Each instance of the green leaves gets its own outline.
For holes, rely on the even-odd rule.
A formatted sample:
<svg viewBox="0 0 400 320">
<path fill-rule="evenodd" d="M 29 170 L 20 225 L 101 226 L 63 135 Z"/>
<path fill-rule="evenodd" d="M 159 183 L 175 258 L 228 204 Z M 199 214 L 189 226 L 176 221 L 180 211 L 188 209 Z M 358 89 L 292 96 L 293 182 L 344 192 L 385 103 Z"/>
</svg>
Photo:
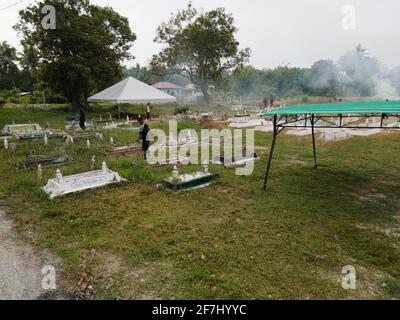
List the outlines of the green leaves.
<svg viewBox="0 0 400 320">
<path fill-rule="evenodd" d="M 248 60 L 250 53 L 250 49 L 239 50 L 239 43 L 235 38 L 237 29 L 234 25 L 234 20 L 232 15 L 226 13 L 224 8 L 218 8 L 208 12 L 200 13 L 189 4 L 187 8 L 179 11 L 176 15 L 172 16 L 169 21 L 161 24 L 157 30 L 156 42 L 167 45 L 157 56 L 153 56 L 151 64 L 153 70 L 166 73 L 177 73 L 187 77 L 202 90 L 207 104 L 209 101 L 209 85 L 214 85 L 221 81 L 224 72 L 231 70 Z"/>
<path fill-rule="evenodd" d="M 38 80 L 48 87 L 68 98 L 75 108 L 79 108 L 82 102 L 91 94 L 104 88 L 114 83 L 122 78 L 122 61 L 133 58 L 129 51 L 137 37 L 130 29 L 128 20 L 117 13 L 110 7 L 101 7 L 93 5 L 87 0 L 52 0 L 47 2 L 40 1 L 28 7 L 20 12 L 20 22 L 14 27 L 22 35 L 24 44 L 32 48 L 37 54 Z M 56 7 L 56 30 L 46 30 L 42 28 L 41 23 L 43 16 L 41 9 L 44 4 Z"/>
</svg>

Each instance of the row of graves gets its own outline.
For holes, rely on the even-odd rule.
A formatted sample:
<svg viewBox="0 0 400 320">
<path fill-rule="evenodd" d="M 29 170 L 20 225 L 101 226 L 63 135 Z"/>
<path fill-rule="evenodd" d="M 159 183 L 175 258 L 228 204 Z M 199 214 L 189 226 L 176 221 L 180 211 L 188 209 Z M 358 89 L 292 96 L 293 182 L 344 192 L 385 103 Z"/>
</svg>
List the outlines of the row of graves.
<svg viewBox="0 0 400 320">
<path fill-rule="evenodd" d="M 352 116 L 340 119 L 333 118 L 329 120 L 319 120 L 314 124 L 318 125 L 323 123 L 328 126 L 327 128 L 316 128 L 314 132 L 319 133 L 320 139 L 326 141 L 336 141 L 348 139 L 355 137 L 359 137 L 375 135 L 380 133 L 383 131 L 380 127 L 382 119 L 378 117 L 365 119 L 361 116 Z M 243 112 L 237 111 L 235 118 L 228 118 L 228 128 L 247 129 L 253 129 L 257 132 L 273 132 L 273 124 L 271 120 L 261 117 Z M 297 121 L 292 129 L 287 130 L 286 134 L 294 136 L 307 136 L 311 135 L 311 128 L 305 127 L 305 121 Z M 356 127 L 369 127 L 373 129 L 340 128 L 329 128 L 330 124 L 332 126 L 337 126 L 341 120 L 343 125 L 349 124 Z M 400 121 L 392 119 L 383 126 L 390 128 L 400 128 Z M 300 128 L 304 125 L 304 129 Z"/>
<path fill-rule="evenodd" d="M 63 175 L 60 167 L 73 163 L 75 159 L 68 155 L 58 156 L 38 155 L 31 153 L 24 158 L 16 162 L 17 171 L 30 170 L 37 170 L 38 179 L 42 179 L 44 168 L 54 167 L 55 171 L 53 178 L 49 179 L 41 189 L 52 199 L 64 196 L 73 193 L 125 182 L 125 178 L 121 177 L 119 173 L 110 169 L 105 161 L 106 157 L 117 158 L 127 156 L 137 156 L 142 155 L 141 147 L 136 143 L 125 145 L 117 145 L 111 136 L 108 143 L 103 136 L 110 128 L 114 129 L 138 131 L 140 127 L 136 126 L 136 121 L 127 117 L 125 122 L 120 121 L 115 123 L 111 117 L 104 120 L 100 117 L 86 124 L 87 130 L 83 131 L 77 126 L 78 118 L 67 118 L 68 123 L 62 131 L 44 129 L 37 124 L 32 123 L 24 124 L 14 124 L 6 125 L 2 131 L 4 150 L 16 154 L 17 144 L 24 144 L 33 139 L 37 140 L 42 139 L 43 145 L 49 146 L 49 139 L 60 138 L 56 145 L 62 144 L 62 150 L 67 151 L 69 146 L 73 146 L 76 140 L 80 140 L 79 146 L 85 145 L 86 151 L 90 149 L 94 139 L 98 140 L 97 144 L 101 143 L 104 152 L 99 152 L 104 158 L 100 169 L 96 169 L 96 156 L 92 155 L 90 170 L 71 175 Z M 167 188 L 175 192 L 191 190 L 208 186 L 219 179 L 219 174 L 209 170 L 209 163 L 216 165 L 224 165 L 227 169 L 243 165 L 249 161 L 255 161 L 259 159 L 255 154 L 251 157 L 236 159 L 227 159 L 219 157 L 203 163 L 201 170 L 180 174 L 178 168 L 191 164 L 189 157 L 179 156 L 162 164 L 154 164 L 154 169 L 159 168 L 171 170 L 171 175 L 162 181 Z M 184 138 L 167 137 L 167 143 L 166 148 L 199 147 L 200 143 L 190 133 Z"/>
<path fill-rule="evenodd" d="M 361 116 L 355 116 L 343 117 L 342 119 L 332 118 L 328 120 L 318 120 L 314 125 L 327 125 L 327 128 L 316 128 L 314 132 L 319 133 L 320 139 L 326 141 L 336 141 L 348 139 L 355 137 L 364 137 L 378 134 L 384 131 L 380 128 L 382 120 L 380 117 L 374 117 L 365 119 Z M 288 130 L 286 133 L 289 135 L 298 136 L 307 136 L 312 135 L 311 128 L 305 128 L 301 129 L 301 127 L 306 125 L 306 122 L 303 120 L 298 122 L 294 125 L 295 129 Z M 395 119 L 390 119 L 384 123 L 384 127 L 389 128 L 400 128 L 400 121 Z M 355 127 L 356 128 L 329 128 L 329 126 L 338 126 L 340 121 L 342 126 L 347 125 Z M 357 129 L 357 127 L 368 127 L 372 129 Z"/>
</svg>

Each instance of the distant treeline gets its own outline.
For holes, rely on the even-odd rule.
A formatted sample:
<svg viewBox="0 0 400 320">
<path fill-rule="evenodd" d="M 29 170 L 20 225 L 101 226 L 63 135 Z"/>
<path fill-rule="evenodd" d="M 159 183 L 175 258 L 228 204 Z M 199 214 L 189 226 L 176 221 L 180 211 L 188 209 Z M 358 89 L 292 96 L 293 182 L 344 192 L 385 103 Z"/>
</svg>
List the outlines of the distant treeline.
<svg viewBox="0 0 400 320">
<path fill-rule="evenodd" d="M 360 44 L 355 50 L 349 51 L 339 59 L 336 63 L 330 60 L 320 60 L 316 62 L 309 68 L 298 68 L 287 65 L 277 67 L 273 69 L 258 69 L 249 65 L 238 68 L 233 72 L 225 75 L 223 81 L 215 84 L 214 95 L 218 96 L 249 97 L 257 98 L 272 95 L 283 98 L 296 98 L 304 96 L 326 96 L 334 99 L 339 96 L 356 97 L 394 98 L 400 96 L 400 67 L 389 69 L 375 58 L 368 55 Z M 181 75 L 159 76 L 148 67 L 137 64 L 131 68 L 125 69 L 125 75 L 135 77 L 149 84 L 161 81 L 168 81 L 181 86 L 187 85 L 190 81 Z"/>
<path fill-rule="evenodd" d="M 368 55 L 365 50 L 359 45 L 355 50 L 349 51 L 336 62 L 328 60 L 320 60 L 314 63 L 311 68 L 298 68 L 287 65 L 277 67 L 273 69 L 258 69 L 249 65 L 243 66 L 224 76 L 222 81 L 215 83 L 212 89 L 214 96 L 223 97 L 242 97 L 257 98 L 272 95 L 281 98 L 300 98 L 304 96 L 324 96 L 335 98 L 340 96 L 353 97 L 361 97 L 394 98 L 400 96 L 400 67 L 394 68 L 387 68 L 375 58 Z M 3 42 L 0 46 L 0 99 L 13 102 L 34 103 L 44 102 L 42 91 L 45 91 L 46 103 L 63 103 L 67 101 L 62 95 L 52 92 L 52 90 L 41 87 L 40 91 L 36 91 L 37 86 L 32 70 L 36 63 L 35 53 L 26 48 L 19 54 L 16 49 Z M 152 71 L 151 68 L 138 64 L 133 67 L 124 69 L 124 76 L 132 76 L 149 84 L 161 81 L 168 81 L 181 86 L 185 86 L 191 82 L 182 75 L 174 74 L 161 76 Z M 34 92 L 30 96 L 22 98 L 18 97 L 20 92 Z"/>
</svg>

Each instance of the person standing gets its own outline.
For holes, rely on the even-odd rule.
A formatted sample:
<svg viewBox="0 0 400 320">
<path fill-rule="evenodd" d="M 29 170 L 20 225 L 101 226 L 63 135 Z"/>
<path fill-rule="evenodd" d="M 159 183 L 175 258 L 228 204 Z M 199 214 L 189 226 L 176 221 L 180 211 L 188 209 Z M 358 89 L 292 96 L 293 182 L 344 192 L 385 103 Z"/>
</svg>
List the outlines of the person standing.
<svg viewBox="0 0 400 320">
<path fill-rule="evenodd" d="M 142 150 L 144 154 L 144 159 L 147 160 L 147 154 L 150 144 L 150 143 L 147 138 L 147 136 L 149 132 L 149 126 L 147 122 L 147 118 L 146 120 L 143 120 L 143 118 L 139 118 L 138 120 L 140 125 L 139 132 L 139 140 L 142 140 Z"/>
<path fill-rule="evenodd" d="M 81 129 L 84 130 L 85 130 L 86 126 L 85 128 L 86 120 L 86 116 L 85 112 L 83 108 L 80 109 L 79 118 L 79 124 Z"/>
<path fill-rule="evenodd" d="M 151 108 L 150 103 L 147 103 L 146 108 L 146 116 L 147 120 L 150 120 L 151 112 Z"/>
</svg>

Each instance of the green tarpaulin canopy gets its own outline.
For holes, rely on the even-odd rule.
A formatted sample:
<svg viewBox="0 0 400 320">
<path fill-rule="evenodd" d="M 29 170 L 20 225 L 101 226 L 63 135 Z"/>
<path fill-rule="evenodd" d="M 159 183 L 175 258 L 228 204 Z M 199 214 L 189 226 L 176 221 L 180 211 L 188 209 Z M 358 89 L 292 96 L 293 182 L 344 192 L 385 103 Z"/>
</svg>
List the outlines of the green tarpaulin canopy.
<svg viewBox="0 0 400 320">
<path fill-rule="evenodd" d="M 371 102 L 352 102 L 328 104 L 320 104 L 306 105 L 290 106 L 283 108 L 272 110 L 261 115 L 262 116 L 287 115 L 313 114 L 318 115 L 322 114 L 326 115 L 351 114 L 389 114 L 400 115 L 400 101 L 373 101 Z"/>
<path fill-rule="evenodd" d="M 353 102 L 326 104 L 300 105 L 274 109 L 261 115 L 266 117 L 273 116 L 273 137 L 263 187 L 266 189 L 273 154 L 277 136 L 281 132 L 286 128 L 291 128 L 295 127 L 304 128 L 311 128 L 314 160 L 314 168 L 317 168 L 315 133 L 315 128 L 334 129 L 342 128 L 355 129 L 371 129 L 375 128 L 382 129 L 395 129 L 395 126 L 384 126 L 384 120 L 391 116 L 400 117 L 400 101 L 372 101 L 370 102 Z M 377 116 L 381 118 L 380 124 L 371 127 L 361 125 L 356 122 L 364 118 L 366 119 Z M 346 123 L 343 122 L 343 117 L 352 117 L 352 115 L 360 119 L 356 121 L 352 120 Z M 339 118 L 339 123 L 325 120 L 327 116 Z"/>
</svg>

